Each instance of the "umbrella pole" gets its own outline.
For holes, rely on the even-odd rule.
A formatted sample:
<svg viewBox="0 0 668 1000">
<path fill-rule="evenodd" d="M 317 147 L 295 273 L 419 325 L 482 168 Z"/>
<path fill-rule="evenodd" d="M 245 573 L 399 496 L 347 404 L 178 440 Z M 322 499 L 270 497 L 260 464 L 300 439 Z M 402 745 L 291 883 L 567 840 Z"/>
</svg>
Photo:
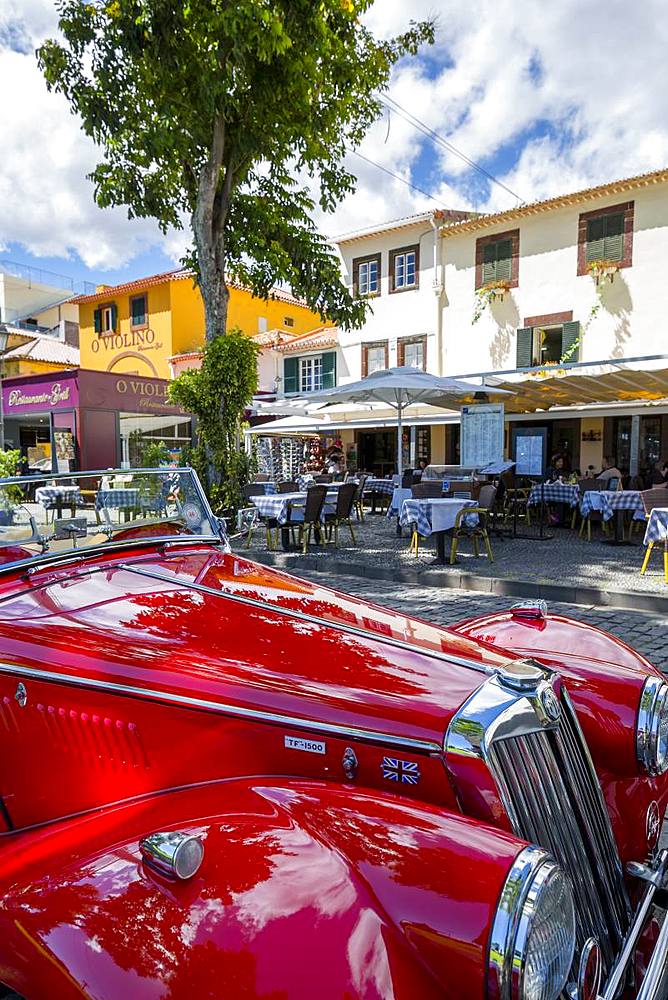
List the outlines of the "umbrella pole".
<svg viewBox="0 0 668 1000">
<path fill-rule="evenodd" d="M 398 453 L 397 460 L 398 474 L 401 479 L 403 472 L 402 459 L 403 455 L 402 436 L 402 409 L 401 402 L 398 402 L 397 408 L 398 420 Z"/>
</svg>

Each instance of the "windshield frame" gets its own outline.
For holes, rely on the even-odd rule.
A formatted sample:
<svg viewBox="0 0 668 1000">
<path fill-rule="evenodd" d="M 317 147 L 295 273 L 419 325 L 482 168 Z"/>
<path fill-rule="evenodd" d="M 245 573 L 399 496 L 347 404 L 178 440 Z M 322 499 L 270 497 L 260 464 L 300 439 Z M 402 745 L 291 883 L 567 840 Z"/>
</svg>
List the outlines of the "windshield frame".
<svg viewBox="0 0 668 1000">
<path fill-rule="evenodd" d="M 12 486 L 57 485 L 59 481 L 75 481 L 87 478 L 153 474 L 166 475 L 190 475 L 206 518 L 213 529 L 211 534 L 150 534 L 145 537 L 120 538 L 115 540 L 111 537 L 96 544 L 81 548 L 72 547 L 55 553 L 47 548 L 28 558 L 0 564 L 0 576 L 20 570 L 35 568 L 47 564 L 85 560 L 90 557 L 130 547 L 204 544 L 222 546 L 229 551 L 229 546 L 224 521 L 214 514 L 198 476 L 191 466 L 154 468 L 118 468 L 69 472 L 48 473 L 0 479 L 0 490 Z M 38 539 L 32 538 L 30 542 L 39 544 Z M 132 529 L 132 522 L 128 522 L 127 528 Z"/>
</svg>

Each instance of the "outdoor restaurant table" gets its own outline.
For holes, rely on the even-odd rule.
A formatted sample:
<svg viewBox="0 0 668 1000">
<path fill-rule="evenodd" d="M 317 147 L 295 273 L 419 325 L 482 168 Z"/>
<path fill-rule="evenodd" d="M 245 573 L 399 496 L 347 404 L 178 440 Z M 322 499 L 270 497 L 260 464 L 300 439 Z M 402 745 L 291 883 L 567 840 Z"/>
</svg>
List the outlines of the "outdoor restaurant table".
<svg viewBox="0 0 668 1000">
<path fill-rule="evenodd" d="M 643 543 L 646 547 L 649 543 L 661 541 L 666 542 L 668 539 L 668 507 L 662 508 L 654 507 L 650 513 L 644 538 Z"/>
<path fill-rule="evenodd" d="M 606 544 L 629 545 L 634 543 L 624 540 L 624 528 L 623 521 L 624 511 L 640 511 L 645 509 L 640 491 L 605 491 L 586 491 L 581 503 L 581 512 L 583 517 L 587 517 L 592 511 L 600 510 L 604 520 L 609 521 L 616 513 L 614 539 Z"/>
<path fill-rule="evenodd" d="M 261 517 L 271 520 L 275 520 L 279 526 L 284 525 L 288 518 L 290 504 L 302 504 L 306 503 L 307 491 L 250 497 L 249 501 L 256 507 Z M 326 513 L 333 513 L 335 509 L 336 491 L 332 491 L 331 496 L 327 498 L 322 510 L 322 519 Z M 289 547 L 289 530 L 282 528 L 281 535 L 283 549 Z M 332 484 L 322 484 L 328 486 Z"/>
<path fill-rule="evenodd" d="M 139 497 L 140 491 L 136 488 L 111 488 L 98 490 L 95 505 L 97 511 L 112 509 L 117 509 L 126 513 L 130 511 L 135 510 L 139 507 Z"/>
<path fill-rule="evenodd" d="M 51 509 L 55 509 L 59 518 L 61 516 L 63 506 L 68 506 L 73 509 L 82 502 L 79 486 L 75 485 L 62 485 L 60 486 L 46 486 L 37 488 L 35 492 L 35 500 L 39 503 L 47 510 Z"/>
<path fill-rule="evenodd" d="M 554 483 L 537 484 L 532 487 L 527 502 L 527 506 L 539 506 L 543 501 L 546 503 L 560 503 L 567 504 L 571 507 L 576 507 L 579 501 L 580 495 L 579 486 L 576 484 Z"/>
<path fill-rule="evenodd" d="M 437 563 L 446 564 L 445 543 L 445 533 L 454 527 L 457 515 L 461 509 L 468 507 L 477 507 L 477 500 L 462 498 L 443 498 L 441 499 L 411 499 L 405 500 L 401 508 L 399 519 L 402 528 L 413 524 L 419 534 L 425 537 L 435 534 L 437 545 Z"/>
<path fill-rule="evenodd" d="M 364 495 L 370 494 L 372 499 L 372 506 L 371 513 L 376 513 L 376 497 L 378 493 L 390 496 L 394 493 L 395 485 L 392 479 L 384 479 L 368 477 L 364 485 Z"/>
</svg>

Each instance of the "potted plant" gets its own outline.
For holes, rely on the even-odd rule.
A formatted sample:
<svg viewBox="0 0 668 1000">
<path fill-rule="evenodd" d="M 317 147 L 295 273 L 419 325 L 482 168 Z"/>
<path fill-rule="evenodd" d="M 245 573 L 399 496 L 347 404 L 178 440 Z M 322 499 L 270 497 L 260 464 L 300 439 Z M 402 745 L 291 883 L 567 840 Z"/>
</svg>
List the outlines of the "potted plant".
<svg viewBox="0 0 668 1000">
<path fill-rule="evenodd" d="M 588 262 L 587 269 L 597 285 L 607 282 L 612 283 L 614 276 L 619 270 L 619 262 L 605 259 Z"/>
</svg>

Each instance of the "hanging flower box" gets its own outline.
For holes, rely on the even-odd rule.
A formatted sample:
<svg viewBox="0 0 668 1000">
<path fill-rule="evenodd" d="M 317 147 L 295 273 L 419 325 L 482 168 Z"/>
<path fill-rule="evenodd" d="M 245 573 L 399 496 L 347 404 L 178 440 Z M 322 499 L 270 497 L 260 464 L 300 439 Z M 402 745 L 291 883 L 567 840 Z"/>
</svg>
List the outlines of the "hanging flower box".
<svg viewBox="0 0 668 1000">
<path fill-rule="evenodd" d="M 503 297 L 511 289 L 511 282 L 506 279 L 499 279 L 487 283 L 483 285 L 477 290 L 475 306 L 472 322 L 474 324 L 479 320 L 486 307 L 492 305 L 496 300 L 503 301 Z"/>
<path fill-rule="evenodd" d="M 612 282 L 615 274 L 619 271 L 619 262 L 604 259 L 590 262 L 587 266 L 588 271 L 594 279 L 597 285 L 602 281 Z"/>
</svg>

